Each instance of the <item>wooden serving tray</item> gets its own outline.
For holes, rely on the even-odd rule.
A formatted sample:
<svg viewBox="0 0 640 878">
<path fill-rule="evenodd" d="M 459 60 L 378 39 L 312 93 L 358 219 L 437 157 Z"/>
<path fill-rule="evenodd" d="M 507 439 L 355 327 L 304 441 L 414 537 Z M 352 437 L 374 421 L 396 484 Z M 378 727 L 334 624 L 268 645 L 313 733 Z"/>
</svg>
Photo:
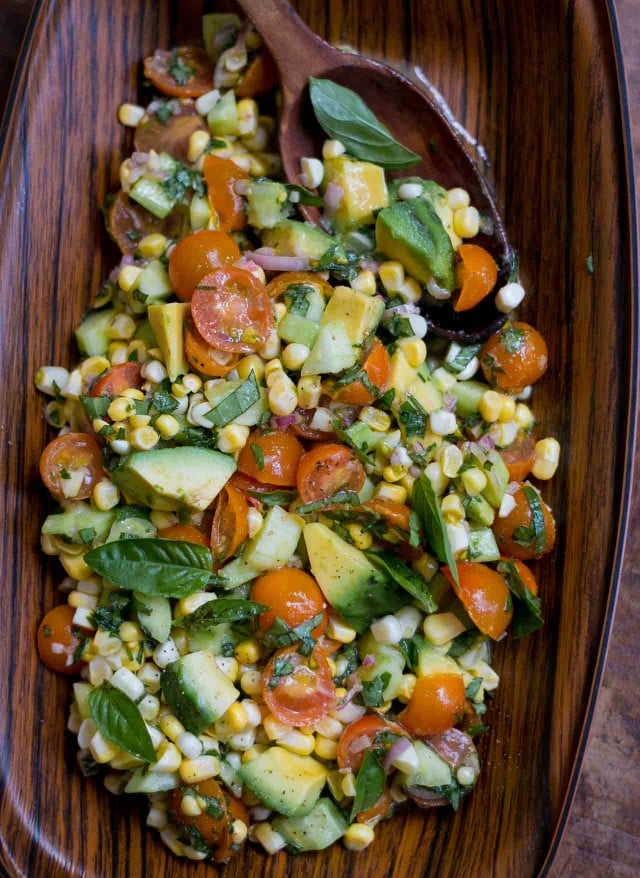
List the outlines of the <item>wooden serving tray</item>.
<svg viewBox="0 0 640 878">
<path fill-rule="evenodd" d="M 489 171 L 529 292 L 521 315 L 545 333 L 552 367 L 535 391 L 534 408 L 544 432 L 558 436 L 563 448 L 560 473 L 544 491 L 559 523 L 557 551 L 537 566 L 547 625 L 533 637 L 496 647 L 501 686 L 487 720 L 492 732 L 478 745 L 485 767 L 477 788 L 458 813 L 406 811 L 376 829 L 376 842 L 364 853 L 352 854 L 339 847 L 318 855 L 265 857 L 253 847 L 225 870 L 228 876 L 264 875 L 270 878 L 341 878 L 355 875 L 445 878 L 527 878 L 548 870 L 571 803 L 603 664 L 625 534 L 633 452 L 637 383 L 637 299 L 628 138 L 621 97 L 619 49 L 605 0 L 517 0 L 412 0 L 390 3 L 385 0 L 299 0 L 300 13 L 318 33 L 398 64 L 406 61 L 423 69 L 457 116 L 490 159 Z M 157 0 L 37 0 L 0 139 L 0 373 L 2 379 L 0 480 L 5 494 L 0 597 L 0 858 L 10 878 L 181 878 L 215 872 L 214 866 L 175 859 L 144 825 L 145 808 L 134 800 L 115 799 L 95 781 L 82 779 L 75 762 L 75 743 L 66 730 L 69 683 L 46 672 L 37 661 L 33 640 L 40 616 L 57 601 L 61 568 L 38 554 L 39 528 L 49 504 L 37 476 L 38 455 L 50 436 L 42 417 L 43 399 L 32 387 L 36 369 L 43 363 L 72 363 L 70 338 L 95 289 L 117 260 L 98 213 L 107 192 L 114 191 L 130 135 L 116 123 L 116 106 L 136 97 L 140 58 L 157 47 L 198 35 L 203 2 L 170 3 Z M 588 256 L 593 255 L 594 275 L 586 270 Z"/>
</svg>

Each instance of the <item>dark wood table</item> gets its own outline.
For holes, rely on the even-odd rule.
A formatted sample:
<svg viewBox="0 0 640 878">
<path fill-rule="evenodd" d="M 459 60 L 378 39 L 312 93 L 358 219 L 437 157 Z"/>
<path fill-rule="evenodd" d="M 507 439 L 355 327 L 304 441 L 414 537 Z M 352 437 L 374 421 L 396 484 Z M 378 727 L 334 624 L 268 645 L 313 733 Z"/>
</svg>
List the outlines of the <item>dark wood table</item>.
<svg viewBox="0 0 640 878">
<path fill-rule="evenodd" d="M 640 656 L 640 531 L 630 527 L 625 566 L 620 588 L 603 685 L 599 698 L 581 779 L 569 824 L 556 860 L 553 878 L 637 878 L 640 871 L 640 688 L 638 684 Z M 640 0 L 616 0 L 626 65 L 631 109 L 636 167 L 640 169 Z M 0 0 L 0 115 L 4 107 L 14 66 L 33 0 Z M 640 521 L 640 489 L 635 496 L 631 513 L 631 522 Z M 635 462 L 640 473 L 640 448 Z M 517 876 L 495 876 L 495 878 L 517 878 Z"/>
</svg>

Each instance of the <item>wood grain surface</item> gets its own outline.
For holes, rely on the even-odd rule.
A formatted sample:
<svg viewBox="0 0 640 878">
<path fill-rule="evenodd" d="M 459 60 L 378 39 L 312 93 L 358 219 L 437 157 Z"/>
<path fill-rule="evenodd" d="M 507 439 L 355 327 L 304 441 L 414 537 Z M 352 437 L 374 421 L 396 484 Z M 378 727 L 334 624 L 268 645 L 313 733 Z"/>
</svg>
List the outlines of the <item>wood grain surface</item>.
<svg viewBox="0 0 640 878">
<path fill-rule="evenodd" d="M 356 860 L 335 852 L 316 861 L 306 857 L 292 862 L 287 875 L 422 875 L 485 878 L 525 878 L 538 868 L 562 802 L 597 649 L 615 535 L 613 514 L 620 500 L 629 346 L 628 269 L 620 250 L 625 219 L 612 71 L 602 3 L 524 1 L 511 5 L 470 0 L 438 4 L 415 0 L 389 14 L 382 2 L 305 2 L 298 5 L 313 28 L 395 61 L 408 56 L 426 70 L 473 136 L 479 136 L 491 160 L 491 174 L 511 235 L 535 292 L 524 315 L 540 326 L 549 340 L 554 372 L 537 391 L 535 407 L 549 429 L 560 434 L 567 453 L 553 499 L 563 535 L 555 559 L 542 567 L 544 601 L 550 623 L 542 636 L 500 648 L 503 685 L 490 719 L 493 733 L 482 754 L 487 764 L 482 784 L 458 816 L 398 819 L 380 828 L 376 845 Z M 42 36 L 52 59 L 34 58 L 36 69 L 62 77 L 32 92 L 31 123 L 22 115 L 6 184 L 17 220 L 11 247 L 3 249 L 2 320 L 20 324 L 2 353 L 2 371 L 30 382 L 40 362 L 69 360 L 69 333 L 113 256 L 98 225 L 97 206 L 115 182 L 124 138 L 114 122 L 114 106 L 136 94 L 136 61 L 142 52 L 186 27 L 175 6 L 158 16 L 155 2 L 113 2 L 111 15 L 102 14 L 99 3 L 50 1 Z M 144 839 L 141 808 L 116 804 L 96 785 L 77 777 L 71 739 L 64 731 L 68 685 L 43 673 L 31 659 L 33 629 L 42 610 L 52 604 L 59 570 L 40 567 L 33 550 L 45 502 L 34 481 L 34 465 L 45 436 L 36 395 L 28 392 L 21 406 L 3 407 L 2 476 L 9 488 L 3 548 L 5 567 L 3 619 L 12 618 L 10 650 L 24 665 L 0 679 L 2 701 L 10 691 L 10 711 L 0 718 L 0 734 L 11 724 L 11 740 L 0 755 L 4 795 L 0 812 L 2 840 L 28 878 L 75 876 L 113 878 L 204 873 L 166 856 L 155 838 Z M 640 863 L 638 658 L 640 535 L 632 526 L 605 678 L 573 813 L 552 872 L 553 876 L 637 876 Z M 0 0 L 0 88 L 4 90 L 30 0 Z M 621 33 L 628 52 L 635 110 L 640 106 L 637 1 L 620 0 Z M 91 54 L 76 45 L 64 11 L 112 52 Z M 283 855 L 268 863 L 254 855 L 252 871 L 279 878 L 286 873 Z M 51 131 L 57 122 L 68 132 L 63 152 Z M 583 269 L 587 253 L 594 252 L 594 280 Z M 631 507 L 632 522 L 640 516 L 639 494 Z M 8 299 L 14 290 L 22 291 L 18 303 Z M 226 874 L 244 874 L 242 864 Z"/>
</svg>

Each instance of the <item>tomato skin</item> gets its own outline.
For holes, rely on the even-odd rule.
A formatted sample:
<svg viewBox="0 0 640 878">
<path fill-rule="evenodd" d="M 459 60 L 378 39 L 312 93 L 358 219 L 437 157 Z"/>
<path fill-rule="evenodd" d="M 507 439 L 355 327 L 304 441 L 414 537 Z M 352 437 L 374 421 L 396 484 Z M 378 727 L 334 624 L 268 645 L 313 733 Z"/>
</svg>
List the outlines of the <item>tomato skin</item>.
<svg viewBox="0 0 640 878">
<path fill-rule="evenodd" d="M 396 723 L 385 720 L 376 714 L 367 714 L 346 726 L 338 742 L 337 761 L 340 769 L 349 769 L 356 773 L 360 767 L 366 751 L 372 748 L 378 735 L 388 731 L 406 738 L 406 731 Z M 384 745 L 387 750 L 388 745 Z"/>
<path fill-rule="evenodd" d="M 253 584 L 251 590 L 251 600 L 270 607 L 269 611 L 261 613 L 258 619 L 258 627 L 261 633 L 268 631 L 278 617 L 292 629 L 322 612 L 322 621 L 312 630 L 312 636 L 317 639 L 325 632 L 328 622 L 327 603 L 321 590 L 313 577 L 299 569 L 286 567 L 263 574 Z"/>
<path fill-rule="evenodd" d="M 267 293 L 271 299 L 277 299 L 284 295 L 289 287 L 293 285 L 307 285 L 312 286 L 327 298 L 331 296 L 333 289 L 329 283 L 316 273 L 310 272 L 299 271 L 297 272 L 286 272 L 278 275 L 271 280 L 267 286 Z"/>
<path fill-rule="evenodd" d="M 304 659 L 295 646 L 277 651 L 267 665 L 263 674 L 262 694 L 266 705 L 276 718 L 287 725 L 298 726 L 308 725 L 316 722 L 326 715 L 335 702 L 335 687 L 332 680 L 331 671 L 325 655 L 315 648 L 310 659 Z M 290 661 L 295 667 L 294 673 L 279 677 L 274 686 L 271 685 L 274 673 L 280 661 Z"/>
<path fill-rule="evenodd" d="M 220 230 L 224 232 L 234 231 L 243 229 L 247 222 L 243 197 L 237 194 L 235 186 L 238 181 L 248 179 L 248 174 L 229 159 L 211 155 L 206 155 L 203 165 L 203 172 L 207 188 L 208 195 L 211 206 L 218 218 Z"/>
<path fill-rule="evenodd" d="M 216 862 L 226 862 L 234 852 L 231 846 L 231 825 L 236 818 L 242 820 L 248 827 L 250 823 L 248 811 L 242 802 L 223 788 L 214 778 L 194 784 L 186 784 L 171 791 L 169 795 L 168 809 L 175 814 L 175 823 L 184 826 L 195 826 L 203 840 L 212 850 L 212 859 Z M 205 811 L 196 817 L 187 816 L 181 809 L 181 804 L 184 797 L 183 789 L 194 789 L 198 795 L 215 800 L 223 816 L 219 817 Z"/>
<path fill-rule="evenodd" d="M 251 62 L 235 87 L 234 90 L 238 98 L 252 97 L 264 94 L 276 86 L 279 80 L 278 69 L 269 51 L 263 47 L 260 52 Z"/>
<path fill-rule="evenodd" d="M 358 492 L 363 487 L 366 477 L 366 472 L 351 450 L 346 446 L 335 443 L 317 445 L 303 456 L 298 467 L 297 482 L 298 491 L 303 503 L 313 502 L 333 495 L 340 490 L 348 490 Z"/>
<path fill-rule="evenodd" d="M 514 509 L 504 518 L 496 517 L 492 528 L 501 554 L 521 560 L 529 560 L 540 557 L 552 550 L 555 543 L 556 533 L 555 521 L 551 512 L 544 502 L 539 494 L 537 494 L 543 513 L 546 540 L 545 549 L 541 552 L 536 552 L 534 538 L 527 546 L 513 538 L 518 528 L 532 528 L 532 516 L 529 503 L 523 490 L 523 485 L 512 495 L 516 504 Z"/>
<path fill-rule="evenodd" d="M 198 97 L 213 89 L 213 63 L 204 49 L 190 46 L 183 46 L 170 51 L 157 49 L 153 55 L 144 59 L 144 74 L 160 92 L 170 96 L 183 98 Z M 174 61 L 174 52 L 176 57 L 186 69 L 194 71 L 184 83 L 177 82 L 169 72 L 171 66 Z"/>
<path fill-rule="evenodd" d="M 223 377 L 235 368 L 239 359 L 239 355 L 223 355 L 229 358 L 226 364 L 220 363 L 217 357 L 221 352 L 217 351 L 204 340 L 191 321 L 186 321 L 184 331 L 184 352 L 187 360 L 194 370 L 207 377 Z"/>
<path fill-rule="evenodd" d="M 393 528 L 408 535 L 410 531 L 410 523 L 411 511 L 408 506 L 389 500 L 374 498 L 365 502 L 362 506 L 382 518 Z"/>
<path fill-rule="evenodd" d="M 363 358 L 362 365 L 369 382 L 383 394 L 389 387 L 391 375 L 391 361 L 384 345 L 377 338 Z M 346 386 L 338 389 L 333 395 L 336 400 L 346 404 L 363 406 L 373 403 L 375 399 L 374 395 L 366 388 L 362 381 L 358 380 Z"/>
<path fill-rule="evenodd" d="M 136 252 L 140 238 L 153 233 L 162 233 L 168 238 L 176 239 L 181 237 L 190 227 L 188 210 L 184 209 L 179 205 L 164 219 L 159 219 L 134 201 L 124 192 L 120 190 L 106 209 L 107 230 L 124 255 L 132 255 Z"/>
<path fill-rule="evenodd" d="M 231 484 L 227 483 L 223 488 L 217 498 L 211 530 L 210 541 L 211 550 L 215 561 L 220 564 L 233 556 L 243 542 L 247 539 L 249 534 L 248 521 L 248 511 L 249 507 L 245 495 Z"/>
<path fill-rule="evenodd" d="M 442 673 L 418 678 L 414 692 L 409 703 L 398 716 L 399 722 L 413 735 L 422 737 L 441 733 L 452 727 L 463 718 L 465 711 L 465 688 L 462 674 Z"/>
<path fill-rule="evenodd" d="M 533 436 L 522 432 L 508 448 L 500 451 L 500 455 L 508 470 L 511 481 L 523 481 L 530 475 L 535 459 L 535 440 Z"/>
<path fill-rule="evenodd" d="M 197 528 L 191 525 L 176 524 L 160 529 L 156 535 L 160 538 L 185 541 L 208 547 L 209 543 L 204 534 Z"/>
<path fill-rule="evenodd" d="M 496 640 L 500 638 L 511 622 L 513 611 L 511 607 L 510 592 L 503 577 L 494 570 L 481 563 L 461 561 L 457 563 L 457 568 L 460 585 L 456 586 L 449 568 L 445 566 L 442 571 L 449 581 L 471 619 L 481 632 Z"/>
<path fill-rule="evenodd" d="M 459 296 L 454 305 L 454 311 L 459 312 L 470 310 L 486 297 L 494 288 L 498 278 L 498 266 L 490 253 L 480 246 L 473 244 L 462 244 L 458 250 L 457 282 L 461 289 Z"/>
<path fill-rule="evenodd" d="M 95 436 L 87 433 L 68 433 L 56 438 L 45 447 L 40 459 L 40 474 L 45 485 L 53 497 L 61 502 L 68 499 L 80 500 L 89 498 L 96 483 L 106 476 L 102 463 L 102 455 L 101 448 Z M 72 498 L 67 498 L 62 489 L 63 480 L 61 474 L 65 469 L 71 471 L 85 466 L 88 472 L 77 494 Z"/>
<path fill-rule="evenodd" d="M 296 437 L 287 432 L 276 430 L 264 434 L 260 430 L 252 432 L 238 459 L 238 471 L 261 483 L 281 487 L 292 487 L 296 485 L 296 477 L 300 461 L 304 453 L 303 447 Z M 264 457 L 264 465 L 260 470 L 251 450 L 252 445 L 261 450 Z"/>
<path fill-rule="evenodd" d="M 547 370 L 548 354 L 546 342 L 540 333 L 533 327 L 523 322 L 508 323 L 485 342 L 479 355 L 485 379 L 498 390 L 516 393 L 537 382 Z"/>
<path fill-rule="evenodd" d="M 512 561 L 523 584 L 533 596 L 537 596 L 538 592 L 538 587 L 536 579 L 530 568 L 521 561 L 517 559 L 508 559 Z"/>
<path fill-rule="evenodd" d="M 127 362 L 112 367 L 101 377 L 96 380 L 89 391 L 90 397 L 98 397 L 102 396 L 113 397 L 118 396 L 126 389 L 130 388 L 141 389 L 144 380 L 141 374 L 141 367 L 139 363 L 135 362 Z"/>
<path fill-rule="evenodd" d="M 171 285 L 180 301 L 190 301 L 195 288 L 203 278 L 217 268 L 234 262 L 240 258 L 240 251 L 233 239 L 222 231 L 202 229 L 186 236 L 179 241 L 171 251 L 168 269 Z"/>
<path fill-rule="evenodd" d="M 356 817 L 356 822 L 359 823 L 374 825 L 380 821 L 390 816 L 393 808 L 394 802 L 389 788 L 385 787 L 384 791 L 378 800 L 374 805 L 367 809 L 358 813 Z"/>
<path fill-rule="evenodd" d="M 73 620 L 75 609 L 66 603 L 55 607 L 46 614 L 39 625 L 37 635 L 37 647 L 40 660 L 49 670 L 59 673 L 68 675 L 77 674 L 84 664 L 83 660 L 67 664 L 68 659 L 73 656 L 81 641 L 74 631 Z"/>
<path fill-rule="evenodd" d="M 152 149 L 159 153 L 164 152 L 169 154 L 184 164 L 189 164 L 188 155 L 188 143 L 191 134 L 198 130 L 207 130 L 202 118 L 198 113 L 192 100 L 182 103 L 175 102 L 172 114 L 164 124 L 153 114 L 149 115 L 134 129 L 134 147 L 137 152 L 148 152 Z"/>
<path fill-rule="evenodd" d="M 250 353 L 256 351 L 268 338 L 275 325 L 272 307 L 267 295 L 265 286 L 251 273 L 242 269 L 227 266 L 219 268 L 203 277 L 194 291 L 191 300 L 192 319 L 202 338 L 215 349 L 236 353 Z"/>
</svg>

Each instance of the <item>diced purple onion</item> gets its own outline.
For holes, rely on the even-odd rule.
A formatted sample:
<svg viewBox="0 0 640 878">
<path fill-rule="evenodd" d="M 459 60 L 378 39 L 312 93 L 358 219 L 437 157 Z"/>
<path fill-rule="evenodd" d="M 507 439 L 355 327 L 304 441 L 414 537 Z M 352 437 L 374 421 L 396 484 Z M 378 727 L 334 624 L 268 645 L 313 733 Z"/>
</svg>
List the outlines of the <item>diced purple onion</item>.
<svg viewBox="0 0 640 878">
<path fill-rule="evenodd" d="M 387 753 L 384 760 L 383 765 L 384 770 L 388 772 L 393 768 L 392 763 L 412 746 L 411 742 L 406 737 L 400 737 L 390 748 Z"/>
<path fill-rule="evenodd" d="M 328 185 L 325 191 L 324 198 L 325 207 L 328 213 L 332 214 L 336 212 L 343 198 L 344 193 L 342 188 L 332 181 Z"/>
<path fill-rule="evenodd" d="M 263 252 L 267 248 L 261 248 L 260 250 L 244 253 L 245 257 L 251 259 L 266 271 L 283 272 L 304 271 L 308 271 L 310 267 L 309 261 L 306 257 L 286 256 L 279 256 L 272 253 Z"/>
<path fill-rule="evenodd" d="M 404 303 L 404 304 L 392 307 L 385 310 L 383 316 L 385 318 L 395 315 L 401 316 L 412 315 L 416 315 L 420 313 L 419 307 L 413 303 Z"/>
<path fill-rule="evenodd" d="M 484 450 L 489 451 L 493 450 L 495 447 L 495 442 L 493 438 L 490 434 L 486 434 L 479 438 L 478 443 Z"/>
<path fill-rule="evenodd" d="M 366 668 L 372 667 L 375 663 L 375 656 L 368 653 L 364 658 L 362 662 L 362 666 Z"/>
</svg>

